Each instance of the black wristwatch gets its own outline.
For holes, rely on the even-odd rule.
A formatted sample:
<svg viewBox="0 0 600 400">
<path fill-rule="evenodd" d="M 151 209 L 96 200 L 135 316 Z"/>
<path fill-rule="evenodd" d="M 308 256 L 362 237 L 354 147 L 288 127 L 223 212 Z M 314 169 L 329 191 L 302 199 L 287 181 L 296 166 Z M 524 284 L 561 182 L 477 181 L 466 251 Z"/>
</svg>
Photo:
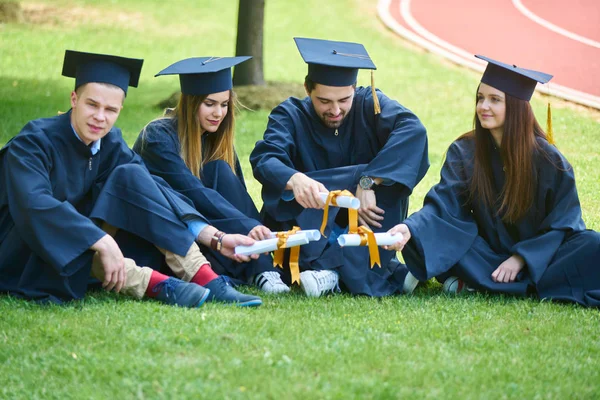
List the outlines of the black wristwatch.
<svg viewBox="0 0 600 400">
<path fill-rule="evenodd" d="M 359 181 L 359 186 L 364 190 L 371 190 L 373 186 L 374 184 L 375 186 L 375 181 L 372 177 L 366 176 L 362 176 Z"/>
</svg>

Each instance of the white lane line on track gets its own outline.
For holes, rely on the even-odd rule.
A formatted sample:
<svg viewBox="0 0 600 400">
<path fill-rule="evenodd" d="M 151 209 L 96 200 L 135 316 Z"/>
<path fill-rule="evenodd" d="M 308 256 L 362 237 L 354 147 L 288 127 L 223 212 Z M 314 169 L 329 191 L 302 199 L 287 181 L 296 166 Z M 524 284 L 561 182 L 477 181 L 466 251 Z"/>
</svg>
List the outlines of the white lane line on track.
<svg viewBox="0 0 600 400">
<path fill-rule="evenodd" d="M 538 16 L 525 7 L 521 0 L 512 0 L 513 5 L 525 16 L 536 23 L 554 32 L 571 39 L 596 48 L 600 49 L 600 42 L 598 42 L 571 32 L 556 25 Z"/>
<path fill-rule="evenodd" d="M 470 52 L 468 58 L 461 57 L 454 53 L 447 50 L 433 42 L 427 40 L 401 25 L 398 21 L 396 21 L 389 11 L 392 0 L 379 0 L 377 7 L 378 15 L 387 27 L 406 39 L 436 55 L 441 56 L 457 64 L 479 72 L 483 72 L 485 68 L 485 62 L 478 63 Z M 600 110 L 600 97 L 579 91 L 557 84 L 553 84 L 551 94 L 545 85 L 537 85 L 536 91 L 558 97 Z"/>
<path fill-rule="evenodd" d="M 477 71 L 483 72 L 485 68 L 485 63 L 479 62 L 480 60 L 474 58 L 472 54 L 468 53 L 472 60 L 472 61 L 458 55 L 445 49 L 434 42 L 427 40 L 401 25 L 394 18 L 389 12 L 389 10 L 392 0 L 379 0 L 378 7 L 378 14 L 385 24 L 398 34 L 410 41 L 434 54 L 440 55 L 457 64 L 466 66 Z"/>
<path fill-rule="evenodd" d="M 472 53 L 451 44 L 443 40 L 423 27 L 413 16 L 410 9 L 411 5 L 411 0 L 400 0 L 400 12 L 405 21 L 411 28 L 425 39 L 438 45 L 451 52 L 468 59 L 473 57 Z"/>
</svg>

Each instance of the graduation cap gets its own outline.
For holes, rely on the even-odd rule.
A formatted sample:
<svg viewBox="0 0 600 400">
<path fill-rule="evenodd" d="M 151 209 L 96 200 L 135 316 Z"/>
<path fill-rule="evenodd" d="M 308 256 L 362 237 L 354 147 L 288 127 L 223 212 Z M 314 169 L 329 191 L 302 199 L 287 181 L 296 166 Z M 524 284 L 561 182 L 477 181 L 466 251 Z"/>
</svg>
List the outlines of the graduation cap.
<svg viewBox="0 0 600 400">
<path fill-rule="evenodd" d="M 226 91 L 233 88 L 231 68 L 236 65 L 248 60 L 253 57 L 247 56 L 240 56 L 236 57 L 206 57 L 190 58 L 179 61 L 169 66 L 158 73 L 154 76 L 169 75 L 179 74 L 180 82 L 181 92 L 190 95 L 204 95 Z"/>
<path fill-rule="evenodd" d="M 500 62 L 481 55 L 474 55 L 478 58 L 488 62 L 487 67 L 480 81 L 514 97 L 527 101 L 530 100 L 538 82 L 543 83 L 549 82 L 553 76 L 542 72 L 518 67 L 515 65 L 511 65 Z"/>
<path fill-rule="evenodd" d="M 536 87 L 538 82 L 543 84 L 549 82 L 553 76 L 542 72 L 518 67 L 515 65 L 511 65 L 500 62 L 481 55 L 475 55 L 475 57 L 488 62 L 488 64 L 481 79 L 482 82 L 512 96 L 526 101 L 530 100 Z M 554 144 L 552 124 L 552 118 L 550 102 L 548 102 L 546 136 L 549 143 Z"/>
<path fill-rule="evenodd" d="M 126 95 L 128 86 L 137 87 L 142 66 L 143 60 L 110 55 L 80 52 L 71 50 L 66 50 L 64 60 L 62 74 L 64 76 L 75 78 L 75 89 L 86 83 L 95 82 L 112 84 L 122 89 Z"/>
<path fill-rule="evenodd" d="M 304 60 L 308 65 L 308 77 L 314 82 L 328 86 L 349 86 L 356 83 L 358 73 L 358 69 L 368 69 L 375 70 L 376 67 L 362 44 L 355 43 L 306 38 L 293 38 L 301 55 Z"/>
</svg>

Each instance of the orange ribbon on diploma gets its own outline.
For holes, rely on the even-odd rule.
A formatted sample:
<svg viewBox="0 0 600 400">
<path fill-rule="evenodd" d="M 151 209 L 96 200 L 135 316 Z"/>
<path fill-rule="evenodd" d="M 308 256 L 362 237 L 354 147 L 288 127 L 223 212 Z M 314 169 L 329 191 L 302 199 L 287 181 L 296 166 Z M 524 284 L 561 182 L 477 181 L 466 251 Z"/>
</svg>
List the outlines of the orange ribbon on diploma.
<svg viewBox="0 0 600 400">
<path fill-rule="evenodd" d="M 371 229 L 366 226 L 358 226 L 358 211 L 352 208 L 348 208 L 349 234 L 358 234 L 361 239 L 361 246 L 368 245 L 371 265 L 370 265 L 372 269 L 375 265 L 381 266 L 380 255 L 375 236 Z M 337 206 L 336 198 L 340 196 L 355 197 L 349 190 L 333 190 L 335 191 L 330 191 L 325 202 L 323 218 L 320 230 L 321 234 L 325 236 L 324 231 L 327 225 L 329 206 Z"/>
<path fill-rule="evenodd" d="M 273 264 L 276 267 L 283 268 L 284 261 L 285 247 L 289 236 L 295 234 L 301 230 L 300 227 L 294 226 L 290 231 L 278 232 L 276 234 L 278 240 L 277 245 L 277 249 L 274 253 Z M 298 264 L 300 250 L 300 246 L 294 246 L 290 248 L 290 254 L 289 265 L 292 283 L 299 283 L 300 281 L 299 262 Z"/>
<path fill-rule="evenodd" d="M 324 233 L 328 220 L 328 213 L 330 205 L 337 206 L 336 198 L 340 196 L 355 197 L 350 191 L 346 190 L 335 190 L 329 192 L 325 204 L 323 217 L 322 224 L 320 230 L 321 234 L 326 237 Z M 349 225 L 349 229 L 352 233 L 356 232 L 358 224 L 358 214 L 356 209 L 348 208 Z"/>
<path fill-rule="evenodd" d="M 349 234 L 359 234 L 361 241 L 361 246 L 369 245 L 368 246 L 371 264 L 370 265 L 371 269 L 376 265 L 381 266 L 380 256 L 378 247 L 375 236 L 373 232 L 369 227 L 365 226 L 359 226 L 356 232 L 352 232 L 349 230 Z"/>
</svg>

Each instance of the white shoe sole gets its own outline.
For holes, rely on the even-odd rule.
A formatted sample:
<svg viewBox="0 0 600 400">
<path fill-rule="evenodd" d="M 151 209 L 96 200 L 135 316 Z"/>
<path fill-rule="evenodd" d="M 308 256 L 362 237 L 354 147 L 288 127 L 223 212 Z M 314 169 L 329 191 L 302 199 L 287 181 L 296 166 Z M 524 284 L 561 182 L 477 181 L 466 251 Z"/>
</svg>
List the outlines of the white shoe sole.
<svg viewBox="0 0 600 400">
<path fill-rule="evenodd" d="M 303 277 L 301 272 L 300 285 L 305 294 L 309 297 L 320 297 L 321 293 L 318 290 L 318 284 L 316 280 L 312 274 L 304 274 Z"/>
<path fill-rule="evenodd" d="M 403 293 L 405 294 L 409 294 L 413 293 L 415 289 L 418 285 L 420 281 L 409 272 L 408 272 L 403 285 Z"/>
</svg>

